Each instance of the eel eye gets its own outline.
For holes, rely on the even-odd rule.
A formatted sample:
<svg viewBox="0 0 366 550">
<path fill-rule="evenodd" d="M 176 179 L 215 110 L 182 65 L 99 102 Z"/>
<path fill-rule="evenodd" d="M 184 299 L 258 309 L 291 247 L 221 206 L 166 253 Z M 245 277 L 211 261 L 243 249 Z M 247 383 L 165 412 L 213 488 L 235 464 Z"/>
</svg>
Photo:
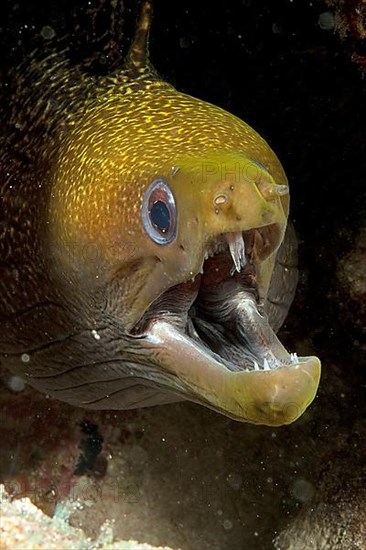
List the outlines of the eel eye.
<svg viewBox="0 0 366 550">
<path fill-rule="evenodd" d="M 171 190 L 167 182 L 163 178 L 158 178 L 151 183 L 145 192 L 143 200 L 141 212 L 142 220 L 145 229 L 150 238 L 155 242 L 163 245 L 168 244 L 173 241 L 176 235 L 177 223 L 177 214 L 175 200 Z"/>
</svg>

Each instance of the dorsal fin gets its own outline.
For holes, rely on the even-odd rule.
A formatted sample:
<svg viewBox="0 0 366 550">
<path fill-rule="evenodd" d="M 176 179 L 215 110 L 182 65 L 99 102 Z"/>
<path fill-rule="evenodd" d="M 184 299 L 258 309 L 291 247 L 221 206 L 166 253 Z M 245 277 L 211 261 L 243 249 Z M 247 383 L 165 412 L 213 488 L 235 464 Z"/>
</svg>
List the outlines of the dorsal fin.
<svg viewBox="0 0 366 550">
<path fill-rule="evenodd" d="M 150 28 L 152 19 L 152 0 L 142 0 L 141 5 L 139 18 L 137 24 L 135 35 L 125 61 L 125 69 L 134 73 L 139 73 L 143 72 L 147 69 L 152 69 L 149 59 L 148 45 Z"/>
</svg>

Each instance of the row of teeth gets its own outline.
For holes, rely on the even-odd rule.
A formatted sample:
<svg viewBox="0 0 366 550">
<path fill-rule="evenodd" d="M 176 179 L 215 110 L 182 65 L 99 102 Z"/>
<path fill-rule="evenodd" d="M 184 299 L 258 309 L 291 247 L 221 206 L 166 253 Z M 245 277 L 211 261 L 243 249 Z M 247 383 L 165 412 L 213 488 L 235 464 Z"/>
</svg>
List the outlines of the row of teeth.
<svg viewBox="0 0 366 550">
<path fill-rule="evenodd" d="M 254 361 L 254 369 L 255 371 L 266 370 L 271 370 L 271 368 L 267 359 L 265 358 L 264 357 L 263 363 L 264 364 L 260 367 L 256 361 Z M 292 353 L 291 352 L 290 357 L 291 364 L 297 364 L 299 363 L 299 359 L 297 355 L 297 353 Z M 282 364 L 278 362 L 278 366 L 282 366 Z"/>
<path fill-rule="evenodd" d="M 234 265 L 231 270 L 231 275 L 233 275 L 237 270 L 238 274 L 246 265 L 247 261 L 245 253 L 245 244 L 242 231 L 227 233 L 226 232 L 225 236 Z M 204 257 L 204 261 L 216 253 L 213 251 L 210 252 L 206 250 Z M 203 262 L 199 272 L 203 275 Z M 217 245 L 220 247 L 220 244 Z"/>
<path fill-rule="evenodd" d="M 261 370 L 271 370 L 267 359 L 264 359 L 263 364 L 263 368 L 260 368 L 257 362 L 255 360 L 254 363 L 254 370 L 258 371 Z"/>
</svg>

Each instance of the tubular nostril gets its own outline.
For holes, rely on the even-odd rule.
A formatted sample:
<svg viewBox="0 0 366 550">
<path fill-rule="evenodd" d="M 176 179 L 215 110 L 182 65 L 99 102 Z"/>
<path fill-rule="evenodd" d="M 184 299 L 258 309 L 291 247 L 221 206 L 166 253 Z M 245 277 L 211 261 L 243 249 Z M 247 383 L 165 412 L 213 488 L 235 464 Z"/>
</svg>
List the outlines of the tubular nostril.
<svg viewBox="0 0 366 550">
<path fill-rule="evenodd" d="M 279 196 L 283 196 L 289 194 L 289 186 L 285 184 L 277 184 L 267 181 L 257 181 L 256 184 L 261 194 L 265 199 L 269 201 L 274 200 Z"/>
<path fill-rule="evenodd" d="M 289 194 L 289 186 L 286 184 L 275 184 L 275 190 L 277 195 L 281 196 Z"/>
<path fill-rule="evenodd" d="M 286 184 L 276 184 L 271 174 L 267 169 L 267 168 L 257 161 L 253 160 L 247 169 L 250 181 L 254 181 L 259 191 L 265 200 L 270 201 L 275 200 L 279 196 L 281 196 L 289 194 L 289 186 Z"/>
</svg>

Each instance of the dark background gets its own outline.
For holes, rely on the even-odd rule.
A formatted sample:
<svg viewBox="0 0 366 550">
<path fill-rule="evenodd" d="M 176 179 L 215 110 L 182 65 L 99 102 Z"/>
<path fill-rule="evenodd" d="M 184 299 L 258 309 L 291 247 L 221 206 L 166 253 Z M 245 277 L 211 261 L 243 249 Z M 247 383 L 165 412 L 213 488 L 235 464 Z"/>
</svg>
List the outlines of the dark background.
<svg viewBox="0 0 366 550">
<path fill-rule="evenodd" d="M 332 293 L 337 263 L 351 249 L 355 233 L 365 220 L 366 125 L 366 105 L 365 82 L 361 70 L 351 60 L 352 51 L 350 42 L 342 42 L 333 30 L 322 30 L 318 24 L 319 15 L 329 9 L 323 2 L 245 0 L 240 2 L 185 2 L 175 3 L 157 2 L 151 42 L 151 57 L 161 74 L 182 90 L 217 104 L 231 111 L 254 127 L 271 145 L 283 164 L 290 182 L 292 202 L 291 213 L 300 241 L 301 292 L 301 322 L 296 329 L 312 332 L 315 346 L 338 356 L 340 338 L 349 351 L 356 337 L 350 324 L 342 322 L 343 307 L 339 310 L 339 296 Z"/>
</svg>

